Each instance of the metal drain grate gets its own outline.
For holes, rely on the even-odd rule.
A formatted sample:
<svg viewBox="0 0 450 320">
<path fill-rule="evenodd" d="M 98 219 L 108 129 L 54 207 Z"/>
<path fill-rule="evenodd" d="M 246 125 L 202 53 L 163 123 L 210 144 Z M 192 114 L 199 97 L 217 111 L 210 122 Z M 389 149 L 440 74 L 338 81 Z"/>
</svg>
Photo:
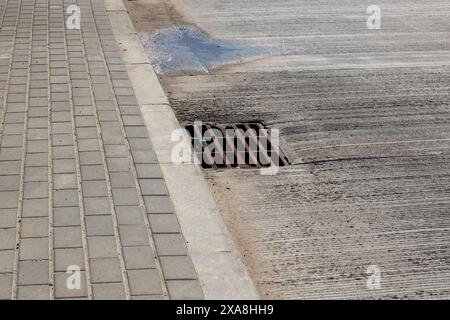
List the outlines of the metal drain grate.
<svg viewBox="0 0 450 320">
<path fill-rule="evenodd" d="M 275 166 L 285 166 L 289 164 L 288 160 L 279 147 L 279 137 L 278 130 L 272 129 L 267 129 L 262 123 L 219 124 L 203 123 L 196 123 L 192 125 L 186 125 L 185 128 L 190 134 L 195 156 L 197 160 L 201 163 L 203 168 L 259 168 Z"/>
</svg>

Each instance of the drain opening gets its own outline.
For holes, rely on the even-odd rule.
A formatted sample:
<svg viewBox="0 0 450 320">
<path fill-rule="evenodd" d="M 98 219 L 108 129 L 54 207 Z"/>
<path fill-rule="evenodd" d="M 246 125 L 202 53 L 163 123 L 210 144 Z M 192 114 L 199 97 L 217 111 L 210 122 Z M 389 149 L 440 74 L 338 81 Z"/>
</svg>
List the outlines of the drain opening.
<svg viewBox="0 0 450 320">
<path fill-rule="evenodd" d="M 290 163 L 279 147 L 279 137 L 278 130 L 266 128 L 262 123 L 252 122 L 254 123 L 223 124 L 209 123 L 196 123 L 184 126 L 191 136 L 191 141 L 194 151 L 194 155 L 201 164 L 203 168 L 259 168 L 275 166 L 285 166 Z"/>
</svg>

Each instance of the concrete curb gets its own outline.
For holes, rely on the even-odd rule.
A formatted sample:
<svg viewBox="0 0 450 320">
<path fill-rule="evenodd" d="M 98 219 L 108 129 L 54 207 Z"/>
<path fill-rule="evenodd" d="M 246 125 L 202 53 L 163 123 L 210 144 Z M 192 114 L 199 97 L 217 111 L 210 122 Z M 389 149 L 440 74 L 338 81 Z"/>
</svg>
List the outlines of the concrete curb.
<svg viewBox="0 0 450 320">
<path fill-rule="evenodd" d="M 114 35 L 119 46 L 147 126 L 150 138 L 161 165 L 169 192 L 173 201 L 183 234 L 206 299 L 260 299 L 259 295 L 249 275 L 229 234 L 207 184 L 198 165 L 192 164 L 183 164 L 179 165 L 172 163 L 170 155 L 173 145 L 179 143 L 171 141 L 172 132 L 180 127 L 157 77 L 150 64 L 134 27 L 129 17 L 122 0 L 104 0 L 106 9 L 111 23 Z"/>
</svg>

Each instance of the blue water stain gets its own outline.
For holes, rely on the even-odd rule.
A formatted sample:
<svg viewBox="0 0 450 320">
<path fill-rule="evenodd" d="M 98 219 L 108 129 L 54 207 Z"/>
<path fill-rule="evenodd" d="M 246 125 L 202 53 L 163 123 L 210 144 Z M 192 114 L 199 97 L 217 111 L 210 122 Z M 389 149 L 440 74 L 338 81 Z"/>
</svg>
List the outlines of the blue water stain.
<svg viewBox="0 0 450 320">
<path fill-rule="evenodd" d="M 204 32 L 192 26 L 175 26 L 158 30 L 151 35 L 144 33 L 139 34 L 145 49 L 156 72 L 163 73 L 177 71 L 193 71 L 208 72 L 212 69 L 228 64 L 239 63 L 274 55 L 286 54 L 286 49 L 255 45 L 236 41 L 210 39 Z"/>
</svg>

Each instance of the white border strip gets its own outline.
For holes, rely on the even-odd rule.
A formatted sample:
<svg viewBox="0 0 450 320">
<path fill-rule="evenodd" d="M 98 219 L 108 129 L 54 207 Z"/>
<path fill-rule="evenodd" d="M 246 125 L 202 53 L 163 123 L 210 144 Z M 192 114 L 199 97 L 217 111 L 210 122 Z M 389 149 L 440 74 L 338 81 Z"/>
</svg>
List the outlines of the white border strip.
<svg viewBox="0 0 450 320">
<path fill-rule="evenodd" d="M 194 164 L 188 164 L 176 165 L 171 162 L 170 153 L 175 142 L 170 141 L 172 132 L 180 127 L 161 85 L 149 62 L 146 54 L 127 12 L 122 0 L 104 0 L 106 9 L 111 23 L 114 35 L 118 44 L 138 101 L 142 111 L 152 144 L 160 162 L 167 186 L 173 202 L 180 225 L 188 247 L 188 251 L 194 265 L 206 299 L 221 299 L 225 300 L 236 299 L 260 299 L 259 295 L 243 263 L 226 227 L 205 179 L 198 165 Z"/>
</svg>

